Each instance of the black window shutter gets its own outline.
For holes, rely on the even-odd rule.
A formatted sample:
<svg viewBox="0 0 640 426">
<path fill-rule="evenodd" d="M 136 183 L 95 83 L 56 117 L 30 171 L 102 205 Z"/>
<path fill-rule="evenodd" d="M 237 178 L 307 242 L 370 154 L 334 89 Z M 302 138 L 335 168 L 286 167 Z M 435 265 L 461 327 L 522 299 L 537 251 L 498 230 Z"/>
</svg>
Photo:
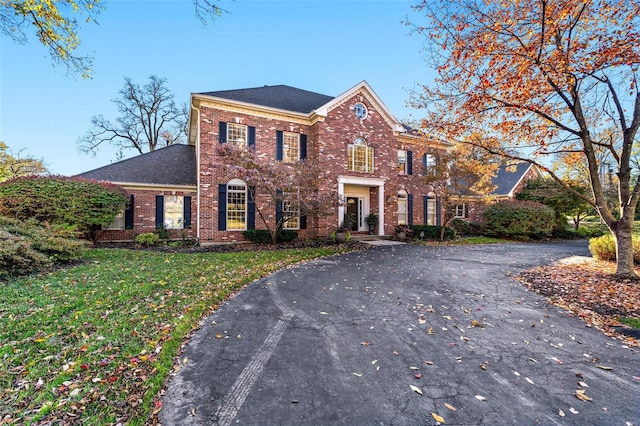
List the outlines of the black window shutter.
<svg viewBox="0 0 640 426">
<path fill-rule="evenodd" d="M 407 164 L 407 173 L 408 175 L 412 175 L 412 151 L 407 151 L 407 160 L 406 158 Z"/>
<path fill-rule="evenodd" d="M 226 230 L 226 224 L 227 202 L 227 184 L 219 184 L 218 197 L 218 230 L 222 231 Z"/>
<path fill-rule="evenodd" d="M 426 175 L 427 173 L 427 154 L 423 154 L 422 160 L 423 166 L 423 173 L 421 174 Z"/>
<path fill-rule="evenodd" d="M 126 206 L 125 211 L 125 229 L 133 229 L 134 223 L 134 195 L 130 193 L 129 201 Z"/>
<path fill-rule="evenodd" d="M 247 206 L 247 230 L 251 230 L 255 229 L 255 186 L 250 186 L 249 190 Z"/>
<path fill-rule="evenodd" d="M 227 124 L 228 123 L 220 121 L 222 122 L 219 122 L 219 143 L 222 144 L 227 143 Z"/>
<path fill-rule="evenodd" d="M 307 156 L 307 136 L 301 133 L 300 138 L 300 144 L 299 148 L 300 152 L 300 160 L 306 160 Z"/>
<path fill-rule="evenodd" d="M 183 202 L 183 228 L 191 228 L 191 196 L 185 196 Z"/>
<path fill-rule="evenodd" d="M 307 227 L 307 216 L 305 215 L 301 216 L 300 217 L 300 229 L 306 229 Z"/>
<path fill-rule="evenodd" d="M 464 217 L 468 219 L 469 217 L 469 213 L 468 204 L 463 204 L 464 213 Z"/>
<path fill-rule="evenodd" d="M 156 198 L 156 208 L 155 227 L 157 228 L 163 228 L 164 226 L 164 196 L 162 195 L 157 195 Z"/>
<path fill-rule="evenodd" d="M 256 141 L 256 128 L 252 126 L 248 126 L 248 146 L 251 148 L 255 149 Z"/>
<path fill-rule="evenodd" d="M 412 194 L 408 194 L 407 203 L 407 208 L 408 210 L 407 215 L 408 213 L 407 218 L 408 225 L 413 225 L 413 196 Z"/>
<path fill-rule="evenodd" d="M 282 161 L 283 159 L 283 131 L 276 131 L 276 161 Z"/>
<path fill-rule="evenodd" d="M 441 224 L 441 205 L 440 198 L 438 197 L 436 197 L 436 222 L 439 227 Z"/>
<path fill-rule="evenodd" d="M 427 225 L 428 223 L 428 196 L 424 195 L 426 196 L 423 196 L 423 221 L 424 225 Z"/>
</svg>

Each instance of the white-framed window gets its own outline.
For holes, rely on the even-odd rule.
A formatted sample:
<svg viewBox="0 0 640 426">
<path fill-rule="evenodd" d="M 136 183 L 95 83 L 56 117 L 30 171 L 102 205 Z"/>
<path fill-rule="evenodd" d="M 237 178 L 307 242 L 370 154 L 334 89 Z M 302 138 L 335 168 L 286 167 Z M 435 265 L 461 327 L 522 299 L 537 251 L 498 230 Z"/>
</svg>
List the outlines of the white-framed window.
<svg viewBox="0 0 640 426">
<path fill-rule="evenodd" d="M 398 225 L 408 225 L 408 193 L 404 190 L 400 190 L 398 193 Z"/>
<path fill-rule="evenodd" d="M 297 162 L 300 158 L 300 135 L 296 133 L 287 132 L 283 132 L 283 162 L 288 163 L 292 163 Z"/>
<path fill-rule="evenodd" d="M 427 175 L 435 175 L 436 173 L 436 156 L 432 154 L 426 153 L 428 154 L 424 154 L 423 162 L 424 170 L 424 174 Z"/>
<path fill-rule="evenodd" d="M 374 172 L 374 148 L 367 146 L 365 138 L 360 137 L 355 139 L 353 144 L 348 144 L 348 170 L 351 171 L 370 173 Z"/>
<path fill-rule="evenodd" d="M 466 217 L 467 205 L 464 203 L 460 204 L 457 204 L 455 207 L 454 217 L 457 218 L 464 218 Z"/>
<path fill-rule="evenodd" d="M 397 163 L 398 169 L 398 173 L 401 175 L 406 175 L 407 173 L 407 151 L 405 150 L 398 150 L 398 159 Z"/>
<path fill-rule="evenodd" d="M 184 210 L 184 200 L 183 196 L 169 195 L 164 195 L 164 229 L 183 229 L 184 220 L 183 216 Z"/>
<path fill-rule="evenodd" d="M 246 230 L 247 216 L 247 187 L 245 183 L 238 179 L 233 179 L 227 183 L 227 205 L 226 230 Z"/>
<path fill-rule="evenodd" d="M 426 209 L 426 214 L 425 212 L 426 220 L 426 225 L 437 225 L 437 213 L 436 208 L 437 206 L 435 193 L 431 192 L 427 194 Z"/>
<path fill-rule="evenodd" d="M 300 229 L 300 212 L 298 200 L 298 194 L 290 193 L 284 193 L 283 196 L 282 207 L 283 225 L 283 229 L 292 230 L 296 230 Z"/>
<path fill-rule="evenodd" d="M 103 229 L 108 230 L 124 230 L 125 228 L 125 209 L 123 209 L 115 215 L 114 219 L 110 224 L 105 227 L 103 227 Z"/>
<path fill-rule="evenodd" d="M 245 125 L 234 123 L 227 123 L 227 142 L 235 145 L 239 147 L 246 147 L 247 145 L 248 137 L 247 126 Z"/>
</svg>

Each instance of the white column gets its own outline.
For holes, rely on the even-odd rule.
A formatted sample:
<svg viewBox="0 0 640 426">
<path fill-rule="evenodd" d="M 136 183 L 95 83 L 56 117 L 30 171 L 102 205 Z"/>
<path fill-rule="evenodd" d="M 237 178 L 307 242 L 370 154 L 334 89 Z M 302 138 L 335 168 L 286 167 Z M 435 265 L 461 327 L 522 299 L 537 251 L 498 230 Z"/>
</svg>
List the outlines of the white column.
<svg viewBox="0 0 640 426">
<path fill-rule="evenodd" d="M 339 227 L 344 217 L 344 202 L 343 204 L 344 198 L 344 183 L 339 180 L 338 181 L 338 195 L 340 202 L 338 209 L 338 221 L 337 226 Z"/>
<path fill-rule="evenodd" d="M 385 221 L 384 214 L 384 185 L 382 184 L 378 186 L 378 214 L 379 218 L 378 231 L 378 235 L 383 236 L 385 235 L 384 230 L 384 225 Z"/>
</svg>

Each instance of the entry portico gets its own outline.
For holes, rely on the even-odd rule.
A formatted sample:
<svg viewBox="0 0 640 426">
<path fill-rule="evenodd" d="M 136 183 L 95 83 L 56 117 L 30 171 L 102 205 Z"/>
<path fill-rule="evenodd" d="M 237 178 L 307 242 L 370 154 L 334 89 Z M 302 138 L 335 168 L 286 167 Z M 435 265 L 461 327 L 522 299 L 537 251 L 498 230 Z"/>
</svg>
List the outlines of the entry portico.
<svg viewBox="0 0 640 426">
<path fill-rule="evenodd" d="M 355 212 L 356 219 L 357 231 L 364 231 L 366 224 L 364 219 L 368 214 L 372 212 L 372 205 L 375 205 L 376 200 L 371 196 L 377 192 L 377 213 L 379 220 L 378 235 L 384 236 L 384 189 L 385 179 L 381 178 L 359 177 L 339 175 L 338 178 L 338 194 L 341 201 L 338 210 L 338 227 L 345 216 L 346 209 L 353 209 L 349 213 Z M 355 204 L 350 207 L 350 202 L 356 203 Z"/>
</svg>

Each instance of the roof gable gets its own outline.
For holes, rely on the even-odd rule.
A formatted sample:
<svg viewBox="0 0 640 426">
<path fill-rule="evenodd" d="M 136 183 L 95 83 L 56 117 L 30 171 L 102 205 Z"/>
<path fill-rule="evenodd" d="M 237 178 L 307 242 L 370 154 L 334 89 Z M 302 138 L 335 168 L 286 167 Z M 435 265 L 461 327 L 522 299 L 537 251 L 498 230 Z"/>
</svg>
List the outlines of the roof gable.
<svg viewBox="0 0 640 426">
<path fill-rule="evenodd" d="M 193 145 L 176 144 L 143 154 L 76 175 L 88 179 L 118 183 L 152 184 L 161 185 L 182 185 L 195 186 L 197 182 L 195 149 Z"/>
<path fill-rule="evenodd" d="M 505 195 L 512 196 L 513 191 L 517 188 L 518 184 L 526 177 L 530 170 L 534 170 L 537 176 L 541 174 L 536 169 L 531 169 L 535 166 L 527 162 L 522 162 L 515 164 L 510 164 L 502 165 L 497 169 L 496 174 L 492 180 L 493 184 L 497 186 L 492 193 L 492 195 Z"/>
<path fill-rule="evenodd" d="M 362 81 L 340 95 L 334 98 L 316 110 L 317 114 L 326 116 L 329 112 L 346 101 L 359 93 L 368 98 L 376 107 L 384 119 L 392 128 L 394 132 L 404 133 L 406 130 L 405 126 L 398 120 L 395 117 L 369 85 L 366 81 Z"/>
<path fill-rule="evenodd" d="M 290 86 L 282 85 L 266 86 L 261 87 L 198 93 L 203 95 L 251 104 L 284 110 L 294 112 L 308 114 L 331 101 L 334 97 L 300 89 Z"/>
</svg>

